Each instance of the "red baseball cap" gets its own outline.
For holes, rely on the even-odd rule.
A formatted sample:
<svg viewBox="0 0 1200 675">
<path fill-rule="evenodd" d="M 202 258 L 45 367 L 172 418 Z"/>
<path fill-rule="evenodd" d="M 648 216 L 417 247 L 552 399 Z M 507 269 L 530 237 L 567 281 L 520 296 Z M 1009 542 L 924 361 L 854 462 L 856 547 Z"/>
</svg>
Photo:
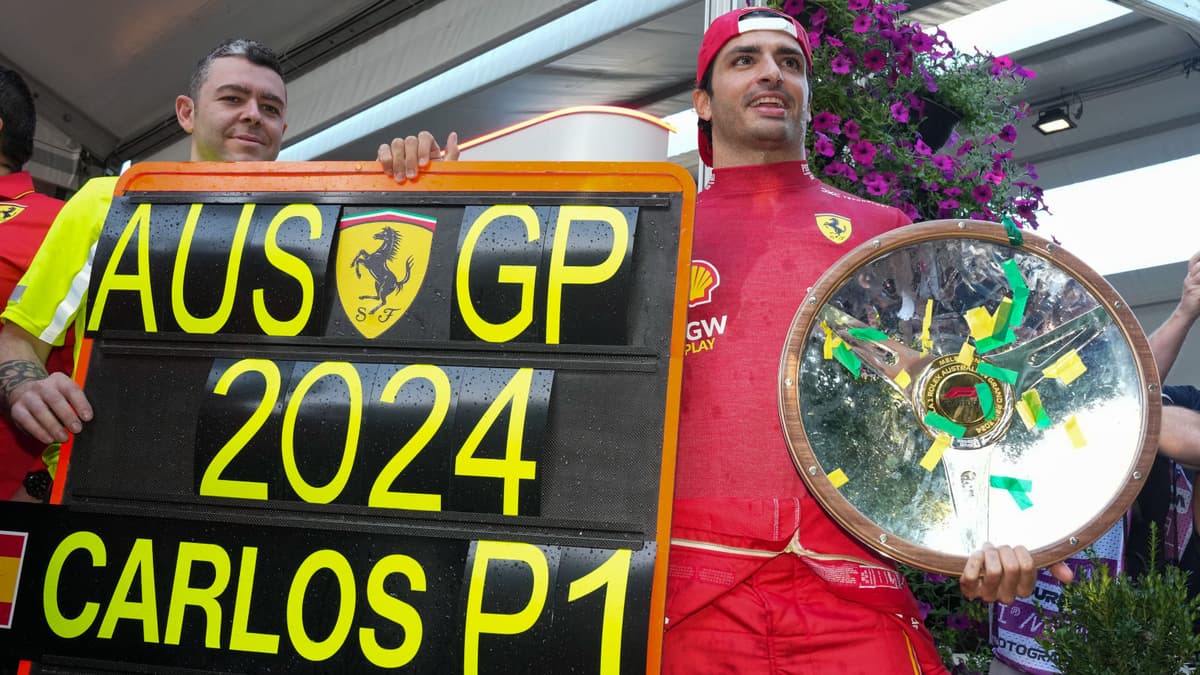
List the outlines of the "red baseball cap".
<svg viewBox="0 0 1200 675">
<path fill-rule="evenodd" d="M 807 70 L 811 72 L 812 62 L 811 51 L 806 30 L 793 18 L 780 12 L 762 7 L 747 7 L 734 10 L 722 15 L 713 21 L 706 31 L 698 55 L 697 62 L 696 81 L 698 86 L 712 62 L 726 43 L 735 37 L 748 32 L 760 30 L 772 30 L 786 33 L 796 39 L 805 57 Z M 698 148 L 701 159 L 708 166 L 712 166 L 712 148 L 709 136 L 701 127 L 698 131 Z"/>
</svg>

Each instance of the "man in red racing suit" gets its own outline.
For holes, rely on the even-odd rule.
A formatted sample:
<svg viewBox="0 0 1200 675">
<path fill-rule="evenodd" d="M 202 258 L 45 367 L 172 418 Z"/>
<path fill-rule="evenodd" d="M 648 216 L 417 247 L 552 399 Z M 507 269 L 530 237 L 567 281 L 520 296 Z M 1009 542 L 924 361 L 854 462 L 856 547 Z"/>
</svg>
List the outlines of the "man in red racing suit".
<svg viewBox="0 0 1200 675">
<path fill-rule="evenodd" d="M 812 177 L 804 160 L 811 54 L 804 30 L 791 18 L 767 9 L 747 8 L 720 16 L 707 31 L 699 54 L 694 102 L 701 121 L 700 154 L 715 170 L 713 181 L 697 200 L 668 591 L 663 673 L 946 673 L 910 592 L 893 565 L 850 538 L 809 495 L 790 458 L 780 426 L 776 397 L 779 354 L 792 318 L 806 291 L 827 267 L 858 244 L 909 222 L 901 212 L 833 189 Z M 962 579 L 964 594 L 989 600 L 1033 592 L 1033 563 L 1025 549 L 988 546 L 970 557 Z"/>
</svg>

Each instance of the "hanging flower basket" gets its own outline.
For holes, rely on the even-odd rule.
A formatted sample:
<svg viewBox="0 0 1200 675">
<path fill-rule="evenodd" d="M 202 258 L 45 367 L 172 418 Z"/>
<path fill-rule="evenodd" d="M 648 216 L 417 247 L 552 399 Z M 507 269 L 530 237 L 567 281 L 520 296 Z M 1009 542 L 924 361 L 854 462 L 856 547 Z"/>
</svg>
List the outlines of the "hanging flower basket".
<svg viewBox="0 0 1200 675">
<path fill-rule="evenodd" d="M 797 17 L 808 29 L 814 52 L 810 166 L 817 174 L 840 189 L 903 209 L 912 219 L 965 218 L 996 220 L 1010 214 L 1019 225 L 1036 227 L 1036 212 L 1046 209 L 1033 167 L 1014 162 L 1012 147 L 1017 137 L 1017 127 L 1028 115 L 1028 106 L 1019 99 L 1025 82 L 1035 76 L 1006 57 L 956 50 L 943 31 L 929 31 L 900 17 L 906 6 L 877 0 L 774 0 L 773 6 Z"/>
</svg>

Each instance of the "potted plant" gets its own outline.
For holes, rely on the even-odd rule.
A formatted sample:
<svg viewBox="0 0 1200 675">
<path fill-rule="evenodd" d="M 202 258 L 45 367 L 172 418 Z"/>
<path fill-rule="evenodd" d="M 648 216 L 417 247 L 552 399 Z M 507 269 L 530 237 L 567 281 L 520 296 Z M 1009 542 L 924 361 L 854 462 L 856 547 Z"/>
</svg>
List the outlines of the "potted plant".
<svg viewBox="0 0 1200 675">
<path fill-rule="evenodd" d="M 1157 563 L 1158 540 L 1155 526 L 1151 524 L 1149 570 L 1140 577 L 1131 578 L 1123 572 L 1113 577 L 1106 564 L 1093 561 L 1091 573 L 1064 587 L 1059 610 L 1055 615 L 1038 607 L 1045 627 L 1037 643 L 1049 652 L 1050 661 L 1061 671 L 1073 675 L 1098 675 L 1114 673 L 1125 675 L 1160 675 L 1178 673 L 1200 652 L 1200 637 L 1193 628 L 1200 615 L 1200 597 L 1188 599 L 1185 571 L 1170 565 L 1159 567 Z"/>
<path fill-rule="evenodd" d="M 1018 225 L 1036 227 L 1036 211 L 1046 209 L 1033 167 L 1015 163 L 1012 150 L 1019 122 L 1027 117 L 1029 107 L 1017 99 L 1025 82 L 1035 75 L 1005 57 L 957 50 L 942 31 L 927 32 L 921 25 L 900 18 L 905 6 L 880 0 L 774 0 L 771 5 L 798 18 L 807 27 L 814 54 L 810 166 L 826 181 L 848 192 L 899 207 L 915 220 L 966 217 L 995 221 L 1009 214 Z"/>
</svg>

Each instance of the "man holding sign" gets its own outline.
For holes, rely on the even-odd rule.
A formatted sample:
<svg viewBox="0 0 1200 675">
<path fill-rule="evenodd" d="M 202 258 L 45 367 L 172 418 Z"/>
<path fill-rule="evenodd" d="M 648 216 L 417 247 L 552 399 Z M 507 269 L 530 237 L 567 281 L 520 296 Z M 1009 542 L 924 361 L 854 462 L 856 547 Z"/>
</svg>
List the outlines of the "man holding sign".
<svg viewBox="0 0 1200 675">
<path fill-rule="evenodd" d="M 700 155 L 715 171 L 712 185 L 697 199 L 689 325 L 697 327 L 686 348 L 663 672 L 914 673 L 945 672 L 915 602 L 895 567 L 848 536 L 808 493 L 787 451 L 777 412 L 776 377 L 782 340 L 807 288 L 838 258 L 872 237 L 909 223 L 903 213 L 841 192 L 821 183 L 808 171 L 804 144 L 809 116 L 811 52 L 804 29 L 793 18 L 770 10 L 747 7 L 718 17 L 707 30 L 699 53 L 694 104 L 700 120 Z M 1034 583 L 1033 560 L 1024 548 L 986 546 L 970 556 L 960 582 L 965 595 L 990 601 L 1030 594 Z M 1054 566 L 1054 574 L 1069 577 L 1066 566 Z"/>
<path fill-rule="evenodd" d="M 61 344 L 73 325 L 76 335 L 82 335 L 86 291 L 91 271 L 91 259 L 112 199 L 117 177 L 104 177 L 89 181 L 64 207 L 23 279 L 16 287 L 1 317 L 4 323 L 0 336 L 0 392 L 13 423 L 45 444 L 63 443 L 93 417 L 93 409 L 81 389 L 64 373 L 47 374 L 43 365 L 52 346 Z M 191 78 L 189 92 L 176 98 L 177 121 L 191 137 L 190 161 L 275 161 L 286 129 L 287 96 L 279 60 L 269 48 L 252 40 L 236 39 L 223 42 L 199 62 Z M 418 169 L 434 158 L 457 159 L 456 137 L 451 134 L 444 154 L 428 132 L 380 146 L 378 157 L 384 172 L 400 181 L 415 177 Z M 45 457 L 52 475 L 57 463 L 57 445 Z"/>
</svg>

